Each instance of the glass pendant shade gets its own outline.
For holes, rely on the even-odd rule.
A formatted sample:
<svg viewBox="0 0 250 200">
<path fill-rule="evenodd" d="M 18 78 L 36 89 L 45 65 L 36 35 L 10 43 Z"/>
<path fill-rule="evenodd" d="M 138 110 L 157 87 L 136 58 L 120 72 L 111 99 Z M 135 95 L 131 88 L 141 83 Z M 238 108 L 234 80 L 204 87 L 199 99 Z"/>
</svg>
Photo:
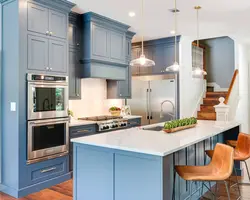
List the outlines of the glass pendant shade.
<svg viewBox="0 0 250 200">
<path fill-rule="evenodd" d="M 179 71 L 180 67 L 179 63 L 178 62 L 174 62 L 174 64 L 166 68 L 166 71 L 176 72 Z"/>
<path fill-rule="evenodd" d="M 140 57 L 140 58 L 135 59 L 130 62 L 130 66 L 137 66 L 142 67 L 140 66 L 145 67 L 155 66 L 155 62 L 152 60 L 146 58 L 144 54 L 143 53 Z"/>
</svg>

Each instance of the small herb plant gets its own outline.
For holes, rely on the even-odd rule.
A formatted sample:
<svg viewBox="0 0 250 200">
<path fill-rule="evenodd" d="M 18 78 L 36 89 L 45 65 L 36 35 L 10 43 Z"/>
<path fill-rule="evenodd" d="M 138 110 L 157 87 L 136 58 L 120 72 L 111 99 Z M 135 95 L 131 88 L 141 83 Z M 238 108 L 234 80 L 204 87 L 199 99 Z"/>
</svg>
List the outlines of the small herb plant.
<svg viewBox="0 0 250 200">
<path fill-rule="evenodd" d="M 179 119 L 167 122 L 164 125 L 164 129 L 168 130 L 171 129 L 184 126 L 190 125 L 197 124 L 197 119 L 194 117 L 190 117 L 192 118 Z"/>
<path fill-rule="evenodd" d="M 72 110 L 68 110 L 68 115 L 72 117 L 74 117 L 73 111 Z"/>
</svg>

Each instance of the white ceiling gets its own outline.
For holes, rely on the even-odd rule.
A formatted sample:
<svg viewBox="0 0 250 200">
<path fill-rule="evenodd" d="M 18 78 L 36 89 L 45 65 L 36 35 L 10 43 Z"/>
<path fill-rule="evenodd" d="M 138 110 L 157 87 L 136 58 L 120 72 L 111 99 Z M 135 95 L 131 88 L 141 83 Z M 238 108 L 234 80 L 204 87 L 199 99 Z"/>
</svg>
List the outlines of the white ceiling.
<svg viewBox="0 0 250 200">
<path fill-rule="evenodd" d="M 200 13 L 200 34 L 201 38 L 208 38 L 222 36 L 229 36 L 233 38 L 241 40 L 241 42 L 245 42 L 250 43 L 250 1 L 248 0 L 177 0 L 177 6 L 180 11 L 178 15 L 178 34 L 187 36 L 196 37 L 196 11 L 192 8 L 196 5 L 202 6 Z M 82 13 L 92 11 L 97 13 L 127 24 L 131 26 L 131 30 L 136 32 L 137 34 L 134 41 L 139 41 L 141 33 L 141 23 L 140 19 L 141 0 L 69 0 L 77 4 L 77 8 L 74 8 L 77 12 Z M 145 36 L 146 40 L 160 38 L 170 36 L 170 30 L 173 30 L 173 14 L 168 10 L 174 7 L 174 0 L 145 0 Z M 137 15 L 132 18 L 128 16 L 128 11 L 134 11 Z"/>
</svg>

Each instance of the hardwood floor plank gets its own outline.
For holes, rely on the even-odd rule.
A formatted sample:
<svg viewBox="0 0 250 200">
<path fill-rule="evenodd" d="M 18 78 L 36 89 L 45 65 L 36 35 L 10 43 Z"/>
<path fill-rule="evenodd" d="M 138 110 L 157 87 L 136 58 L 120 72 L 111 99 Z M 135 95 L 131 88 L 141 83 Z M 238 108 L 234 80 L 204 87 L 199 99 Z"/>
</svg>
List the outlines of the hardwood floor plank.
<svg viewBox="0 0 250 200">
<path fill-rule="evenodd" d="M 73 198 L 66 195 L 60 193 L 56 191 L 49 189 L 45 189 L 41 191 L 27 196 L 28 197 L 24 197 L 27 198 L 29 200 L 72 200 Z"/>
<path fill-rule="evenodd" d="M 51 187 L 50 189 L 58 192 L 68 196 L 73 197 L 73 181 L 71 180 L 68 181 L 57 185 Z"/>
</svg>

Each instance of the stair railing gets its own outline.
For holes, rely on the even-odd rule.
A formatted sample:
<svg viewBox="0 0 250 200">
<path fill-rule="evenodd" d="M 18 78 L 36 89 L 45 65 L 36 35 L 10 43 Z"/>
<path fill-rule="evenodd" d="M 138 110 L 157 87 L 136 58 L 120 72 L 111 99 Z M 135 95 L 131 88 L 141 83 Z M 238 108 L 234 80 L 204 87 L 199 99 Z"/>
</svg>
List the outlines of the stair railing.
<svg viewBox="0 0 250 200">
<path fill-rule="evenodd" d="M 234 120 L 236 113 L 239 101 L 239 69 L 235 70 L 228 92 L 224 103 L 229 106 L 230 106 L 229 114 L 228 118 L 230 119 L 228 120 Z"/>
</svg>

